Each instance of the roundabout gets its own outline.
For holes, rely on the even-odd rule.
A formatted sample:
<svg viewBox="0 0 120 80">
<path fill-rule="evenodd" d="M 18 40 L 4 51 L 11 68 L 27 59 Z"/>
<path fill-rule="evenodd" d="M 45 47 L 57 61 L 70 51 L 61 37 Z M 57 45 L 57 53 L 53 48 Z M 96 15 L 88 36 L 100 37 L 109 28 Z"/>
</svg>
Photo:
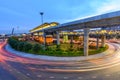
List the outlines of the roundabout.
<svg viewBox="0 0 120 80">
<path fill-rule="evenodd" d="M 88 56 L 72 57 L 56 57 L 50 56 L 34 55 L 29 53 L 25 53 L 13 50 L 9 45 L 6 45 L 5 49 L 10 52 L 15 54 L 19 56 L 35 59 L 38 59 L 48 61 L 48 62 L 48 64 L 41 65 L 42 67 L 37 70 L 45 71 L 60 72 L 76 72 L 91 71 L 96 70 L 103 69 L 115 66 L 115 65 L 119 65 L 120 57 L 120 45 L 115 43 L 107 43 L 109 46 L 108 50 L 107 50 L 104 52 L 97 54 Z M 52 62 L 52 64 L 49 63 L 50 62 Z M 34 69 L 33 67 L 32 69 Z"/>
<path fill-rule="evenodd" d="M 6 42 L 1 42 L 0 45 L 0 55 L 1 57 L 0 62 L 0 66 L 4 68 L 1 68 L 1 71 L 7 72 L 6 73 L 9 78 L 3 78 L 6 80 L 15 80 L 13 79 L 22 80 L 41 80 L 39 79 L 46 80 L 54 80 L 52 79 L 59 80 L 103 80 L 107 79 L 111 80 L 116 79 L 114 80 L 119 80 L 120 73 L 119 65 L 120 67 L 120 58 L 119 49 L 120 45 L 115 43 L 108 43 L 112 45 L 111 47 L 113 51 L 114 52 L 109 54 L 108 54 L 98 58 L 82 60 L 78 61 L 56 61 L 51 59 L 50 61 L 48 60 L 39 59 L 34 57 L 33 58 L 16 54 L 13 53 L 5 50 L 4 47 L 6 44 Z M 3 77 L 4 75 L 5 74 L 0 72 L 1 75 L 0 76 Z M 111 52 L 112 52 L 112 51 L 108 51 Z"/>
</svg>

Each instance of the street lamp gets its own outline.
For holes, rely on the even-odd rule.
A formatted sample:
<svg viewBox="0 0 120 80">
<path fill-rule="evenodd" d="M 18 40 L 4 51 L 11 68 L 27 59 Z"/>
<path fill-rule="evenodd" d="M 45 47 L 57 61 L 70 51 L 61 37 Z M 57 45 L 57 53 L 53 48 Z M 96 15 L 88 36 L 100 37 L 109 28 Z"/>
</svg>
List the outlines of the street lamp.
<svg viewBox="0 0 120 80">
<path fill-rule="evenodd" d="M 44 41 L 44 46 L 46 46 L 46 34 L 44 30 L 43 31 L 43 27 L 42 29 Z M 45 13 L 41 12 L 40 11 L 41 18 L 41 22 L 43 25 L 43 14 Z"/>
<path fill-rule="evenodd" d="M 41 18 L 41 22 L 43 25 L 43 14 L 45 13 L 41 12 L 40 11 Z"/>
</svg>

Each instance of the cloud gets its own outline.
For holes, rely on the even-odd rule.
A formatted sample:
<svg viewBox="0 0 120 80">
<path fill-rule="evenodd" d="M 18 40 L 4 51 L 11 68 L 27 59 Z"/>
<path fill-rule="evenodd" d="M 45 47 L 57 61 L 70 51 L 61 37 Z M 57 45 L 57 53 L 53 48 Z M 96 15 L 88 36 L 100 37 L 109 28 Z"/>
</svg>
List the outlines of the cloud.
<svg viewBox="0 0 120 80">
<path fill-rule="evenodd" d="M 100 5 L 96 11 L 97 14 L 99 14 L 111 12 L 115 11 L 120 10 L 120 4 L 119 6 L 120 0 L 108 0 L 107 2 L 103 2 L 101 6 Z"/>
<path fill-rule="evenodd" d="M 90 17 L 97 16 L 98 15 L 107 13 L 116 11 L 120 10 L 120 4 L 119 6 L 120 0 L 104 0 L 104 3 L 102 0 L 101 2 L 97 0 L 98 1 L 90 1 L 92 2 L 87 5 L 90 5 L 92 7 L 93 11 L 94 12 L 89 12 L 92 11 L 88 9 L 88 12 L 89 14 L 81 17 L 81 15 L 76 18 L 67 20 L 65 21 L 68 22 L 78 20 Z"/>
</svg>

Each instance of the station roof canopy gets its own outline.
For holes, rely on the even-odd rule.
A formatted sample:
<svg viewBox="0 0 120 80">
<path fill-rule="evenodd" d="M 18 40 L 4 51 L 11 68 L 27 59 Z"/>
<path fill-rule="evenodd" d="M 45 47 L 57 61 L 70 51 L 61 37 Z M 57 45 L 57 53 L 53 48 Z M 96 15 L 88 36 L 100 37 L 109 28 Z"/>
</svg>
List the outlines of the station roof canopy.
<svg viewBox="0 0 120 80">
<path fill-rule="evenodd" d="M 50 27 L 43 29 L 46 31 L 56 31 L 69 30 L 73 30 L 82 29 L 86 27 L 91 28 L 97 28 L 108 27 L 112 27 L 120 25 L 120 11 L 115 11 L 117 12 L 113 12 L 100 15 L 87 18 L 74 21 L 62 24 L 61 24 L 57 26 Z"/>
<path fill-rule="evenodd" d="M 45 23 L 40 25 L 36 27 L 29 31 L 32 33 L 33 32 L 37 32 L 46 28 L 53 27 L 51 26 L 56 26 L 60 23 L 54 22 L 50 22 L 52 23 Z"/>
</svg>

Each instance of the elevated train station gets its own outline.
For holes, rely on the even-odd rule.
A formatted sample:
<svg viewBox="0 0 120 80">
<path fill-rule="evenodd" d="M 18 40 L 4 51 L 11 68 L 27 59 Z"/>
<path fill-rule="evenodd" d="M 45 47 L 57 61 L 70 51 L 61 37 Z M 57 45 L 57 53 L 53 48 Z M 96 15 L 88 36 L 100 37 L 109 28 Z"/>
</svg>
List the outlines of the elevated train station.
<svg viewBox="0 0 120 80">
<path fill-rule="evenodd" d="M 117 12 L 113 12 L 100 15 L 87 18 L 74 21 L 66 23 L 60 24 L 55 22 L 51 23 L 45 23 L 40 26 L 37 27 L 31 30 L 30 29 L 31 34 L 35 35 L 34 36 L 38 35 L 41 36 L 41 40 L 44 44 L 44 45 L 50 41 L 54 41 L 52 39 L 54 38 L 50 37 L 49 33 L 54 33 L 56 35 L 57 45 L 61 44 L 60 43 L 60 35 L 62 34 L 66 35 L 65 39 L 67 40 L 68 37 L 67 36 L 71 34 L 70 39 L 72 43 L 73 39 L 73 36 L 76 35 L 83 35 L 84 53 L 84 55 L 87 56 L 89 55 L 88 51 L 89 47 L 88 48 L 89 42 L 89 35 L 91 31 L 91 29 L 95 29 L 99 28 L 101 30 L 94 30 L 94 33 L 95 31 L 97 35 L 102 34 L 101 37 L 101 44 L 103 48 L 105 45 L 106 35 L 104 34 L 108 32 L 105 30 L 109 30 L 119 28 L 120 24 L 120 11 L 115 11 Z M 96 40 L 97 48 L 99 43 L 99 38 L 97 38 Z"/>
</svg>

